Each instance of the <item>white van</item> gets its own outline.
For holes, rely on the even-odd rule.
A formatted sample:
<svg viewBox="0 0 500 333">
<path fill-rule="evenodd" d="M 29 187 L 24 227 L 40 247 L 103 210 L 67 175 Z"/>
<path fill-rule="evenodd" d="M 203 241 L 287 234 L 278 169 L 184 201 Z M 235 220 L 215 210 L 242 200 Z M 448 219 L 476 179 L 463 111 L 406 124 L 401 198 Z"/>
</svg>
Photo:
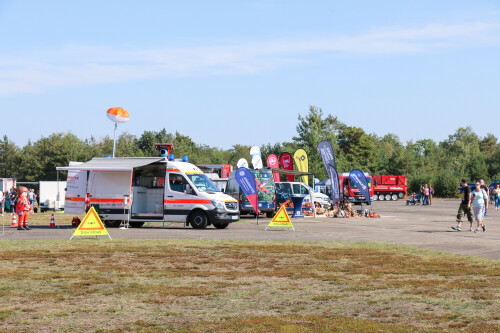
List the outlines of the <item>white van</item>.
<svg viewBox="0 0 500 333">
<path fill-rule="evenodd" d="M 190 163 L 177 160 L 168 160 L 164 157 L 152 157 L 150 158 L 95 158 L 85 163 L 56 168 L 60 171 L 68 171 L 67 189 L 65 197 L 65 213 L 82 214 L 86 207 L 94 205 L 107 227 L 118 227 L 124 221 L 129 221 L 131 227 L 141 227 L 146 222 L 181 222 L 200 230 L 211 224 L 216 228 L 225 229 L 231 222 L 238 221 L 240 217 L 237 200 L 221 192 L 199 168 Z"/>
<path fill-rule="evenodd" d="M 276 200 L 278 205 L 280 205 L 284 202 L 290 199 L 291 196 L 296 195 L 301 195 L 305 196 L 304 200 L 304 204 L 306 204 L 312 200 L 314 204 L 317 202 L 324 208 L 327 209 L 331 206 L 330 198 L 326 195 L 322 193 L 316 192 L 309 186 L 302 182 L 276 182 Z"/>
</svg>

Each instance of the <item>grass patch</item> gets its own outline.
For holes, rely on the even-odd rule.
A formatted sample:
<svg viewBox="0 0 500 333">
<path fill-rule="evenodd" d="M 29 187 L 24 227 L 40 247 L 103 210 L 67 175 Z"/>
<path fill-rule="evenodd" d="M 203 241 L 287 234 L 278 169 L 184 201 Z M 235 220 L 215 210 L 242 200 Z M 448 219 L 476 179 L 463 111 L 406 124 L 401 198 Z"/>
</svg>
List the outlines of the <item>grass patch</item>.
<svg viewBox="0 0 500 333">
<path fill-rule="evenodd" d="M 178 331 L 195 332 L 218 331 L 316 332 L 358 331 L 425 332 L 432 331 L 472 331 L 500 332 L 500 266 L 498 261 L 464 257 L 427 250 L 381 244 L 325 242 L 262 242 L 199 240 L 133 240 L 79 239 L 75 240 L 28 241 L 7 241 L 0 243 L 0 310 L 1 329 L 49 330 L 104 331 Z"/>
</svg>

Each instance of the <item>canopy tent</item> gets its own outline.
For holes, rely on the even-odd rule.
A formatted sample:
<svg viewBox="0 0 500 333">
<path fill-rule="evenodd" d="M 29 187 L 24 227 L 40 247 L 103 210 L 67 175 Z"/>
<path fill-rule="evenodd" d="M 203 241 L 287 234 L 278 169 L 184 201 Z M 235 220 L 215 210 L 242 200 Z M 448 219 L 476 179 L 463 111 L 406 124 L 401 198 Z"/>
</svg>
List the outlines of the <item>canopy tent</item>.
<svg viewBox="0 0 500 333">
<path fill-rule="evenodd" d="M 56 167 L 56 171 L 83 170 L 105 170 L 128 171 L 133 171 L 134 168 L 143 166 L 151 164 L 157 162 L 165 162 L 166 164 L 166 159 L 163 157 L 148 157 L 144 158 L 140 157 L 130 157 L 126 158 L 94 158 L 87 162 L 76 165 L 71 164 L 68 166 L 60 167 Z"/>
<path fill-rule="evenodd" d="M 317 186 L 331 186 L 331 182 L 330 179 L 326 179 L 326 180 L 321 181 L 315 184 Z"/>
</svg>

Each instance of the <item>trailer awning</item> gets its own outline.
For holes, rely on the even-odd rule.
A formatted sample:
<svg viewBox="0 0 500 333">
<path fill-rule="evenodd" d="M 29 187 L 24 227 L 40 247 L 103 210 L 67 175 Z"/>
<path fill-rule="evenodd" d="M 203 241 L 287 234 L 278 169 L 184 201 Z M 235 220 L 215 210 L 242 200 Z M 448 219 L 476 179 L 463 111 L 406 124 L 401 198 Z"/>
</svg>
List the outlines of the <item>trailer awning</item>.
<svg viewBox="0 0 500 333">
<path fill-rule="evenodd" d="M 303 176 L 310 175 L 314 176 L 314 173 L 304 172 L 297 171 L 293 170 L 289 170 L 277 168 L 268 168 L 271 170 L 274 172 L 275 172 L 292 175 L 297 176 Z"/>
<path fill-rule="evenodd" d="M 68 166 L 60 167 L 56 167 L 56 170 L 60 171 L 81 170 L 98 170 L 121 171 L 132 171 L 134 168 L 143 166 L 158 162 L 165 162 L 166 164 L 166 159 L 163 157 L 135 158 L 131 157 L 132 158 L 94 158 L 87 162 L 76 165 L 72 163 Z"/>
</svg>

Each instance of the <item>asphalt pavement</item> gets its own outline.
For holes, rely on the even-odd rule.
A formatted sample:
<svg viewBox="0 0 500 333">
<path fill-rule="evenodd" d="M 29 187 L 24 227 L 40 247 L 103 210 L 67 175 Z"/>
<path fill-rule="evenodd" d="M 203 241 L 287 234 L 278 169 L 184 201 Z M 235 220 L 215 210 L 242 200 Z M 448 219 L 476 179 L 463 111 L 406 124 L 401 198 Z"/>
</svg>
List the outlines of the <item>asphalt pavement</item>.
<svg viewBox="0 0 500 333">
<path fill-rule="evenodd" d="M 202 230 L 197 230 L 178 224 L 170 224 L 152 223 L 150 227 L 124 229 L 108 228 L 108 231 L 113 239 L 125 238 L 144 239 L 159 239 L 163 238 L 192 239 L 246 240 L 261 241 L 346 241 L 381 242 L 419 247 L 500 260 L 500 210 L 495 210 L 492 204 L 485 219 L 486 225 L 486 232 L 475 233 L 469 231 L 469 222 L 463 221 L 461 233 L 450 229 L 455 225 L 456 215 L 460 200 L 444 200 L 434 199 L 431 206 L 405 206 L 405 200 L 395 201 L 375 201 L 372 206 L 375 212 L 381 215 L 381 218 L 352 218 L 312 217 L 292 219 L 295 231 L 284 228 L 269 228 L 265 230 L 271 219 L 259 218 L 259 225 L 252 216 L 243 216 L 241 222 L 232 224 L 226 229 L 220 230 L 212 227 Z M 68 225 L 61 225 L 55 229 L 48 226 L 33 226 L 31 231 L 19 231 L 10 226 L 10 221 L 6 218 L 4 230 L 1 240 L 23 240 L 70 239 L 75 229 Z"/>
</svg>

